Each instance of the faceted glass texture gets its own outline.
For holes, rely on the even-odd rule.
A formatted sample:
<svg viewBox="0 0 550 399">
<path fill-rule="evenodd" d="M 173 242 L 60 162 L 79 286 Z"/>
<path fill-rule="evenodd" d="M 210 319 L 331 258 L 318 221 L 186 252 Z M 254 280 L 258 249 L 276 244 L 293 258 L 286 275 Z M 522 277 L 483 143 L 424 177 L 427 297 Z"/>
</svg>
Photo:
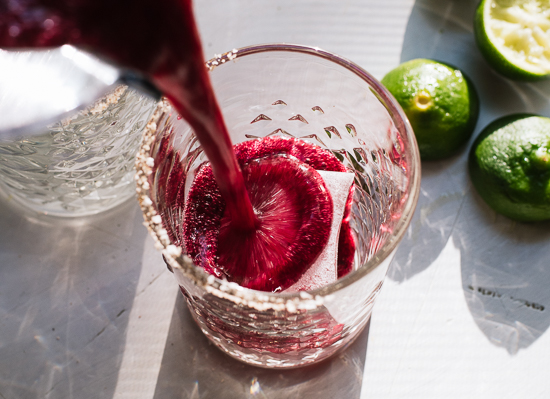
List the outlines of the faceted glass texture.
<svg viewBox="0 0 550 399">
<path fill-rule="evenodd" d="M 134 171 L 135 156 L 138 150 L 143 130 L 156 105 L 155 101 L 126 86 L 119 86 L 88 109 L 76 113 L 71 117 L 46 127 L 43 134 L 14 141 L 0 141 L 0 185 L 9 197 L 26 206 L 42 213 L 60 216 L 81 216 L 93 214 L 112 208 L 135 195 Z"/>
</svg>

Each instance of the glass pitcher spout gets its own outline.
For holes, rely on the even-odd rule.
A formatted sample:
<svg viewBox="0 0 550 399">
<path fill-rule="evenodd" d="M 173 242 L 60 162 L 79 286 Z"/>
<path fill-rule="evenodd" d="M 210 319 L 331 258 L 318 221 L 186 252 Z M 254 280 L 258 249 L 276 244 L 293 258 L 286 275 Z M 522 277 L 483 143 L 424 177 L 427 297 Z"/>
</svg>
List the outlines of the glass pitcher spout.
<svg viewBox="0 0 550 399">
<path fill-rule="evenodd" d="M 88 53 L 69 45 L 65 45 L 57 48 L 42 50 L 0 50 L 0 114 L 0 140 L 12 140 L 31 136 L 43 132 L 44 127 L 90 105 L 110 91 L 117 85 L 124 84 L 132 87 L 155 99 L 160 99 L 160 93 L 155 86 L 141 75 L 131 70 L 118 68 Z"/>
</svg>

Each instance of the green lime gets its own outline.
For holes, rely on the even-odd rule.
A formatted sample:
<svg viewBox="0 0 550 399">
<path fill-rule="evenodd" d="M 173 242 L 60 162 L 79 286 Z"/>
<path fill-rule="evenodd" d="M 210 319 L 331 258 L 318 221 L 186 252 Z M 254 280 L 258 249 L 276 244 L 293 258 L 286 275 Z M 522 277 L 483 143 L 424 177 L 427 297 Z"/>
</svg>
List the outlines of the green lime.
<svg viewBox="0 0 550 399">
<path fill-rule="evenodd" d="M 381 81 L 401 105 L 408 118 L 415 133 L 422 160 L 438 159 L 447 157 L 457 152 L 468 140 L 476 125 L 479 108 L 478 96 L 473 86 L 461 71 L 451 66 L 436 61 L 425 59 L 415 59 L 402 64 L 388 73 Z"/>
<path fill-rule="evenodd" d="M 470 176 L 474 186 L 482 198 L 497 212 L 516 220 L 523 221 L 538 221 L 550 219 L 550 118 L 540 116 L 524 114 L 517 114 L 498 119 L 487 126 L 480 134 L 474 143 L 470 153 L 469 162 Z"/>
<path fill-rule="evenodd" d="M 483 0 L 479 5 L 476 12 L 474 23 L 475 38 L 481 52 L 489 64 L 498 72 L 510 79 L 532 81 L 550 77 L 550 2 L 546 0 Z"/>
</svg>

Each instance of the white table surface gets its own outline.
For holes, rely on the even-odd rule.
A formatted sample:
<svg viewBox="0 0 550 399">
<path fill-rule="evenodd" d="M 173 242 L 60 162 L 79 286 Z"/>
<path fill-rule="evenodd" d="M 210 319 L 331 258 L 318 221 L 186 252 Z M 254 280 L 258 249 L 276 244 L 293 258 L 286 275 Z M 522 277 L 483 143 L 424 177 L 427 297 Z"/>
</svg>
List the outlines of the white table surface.
<svg viewBox="0 0 550 399">
<path fill-rule="evenodd" d="M 340 355 L 319 365 L 291 371 L 270 371 L 247 366 L 224 355 L 209 343 L 192 321 L 174 281 L 142 224 L 142 216 L 134 200 L 96 217 L 72 220 L 51 218 L 24 210 L 5 197 L 0 200 L 0 399 L 52 398 L 130 398 L 134 399 L 197 398 L 438 398 L 550 398 L 550 333 L 550 223 L 519 224 L 493 213 L 473 191 L 466 170 L 467 149 L 449 160 L 424 164 L 420 199 L 413 222 L 394 259 L 370 323 L 353 346 Z M 459 66 L 473 79 L 481 97 L 481 114 L 474 136 L 495 117 L 516 112 L 535 112 L 550 117 L 550 83 L 520 84 L 501 78 L 488 68 L 475 46 L 471 29 L 475 0 L 225 0 L 195 0 L 195 8 L 207 56 L 245 45 L 269 42 L 290 42 L 317 46 L 353 60 L 379 78 L 402 61 L 422 57 L 438 59 Z"/>
</svg>

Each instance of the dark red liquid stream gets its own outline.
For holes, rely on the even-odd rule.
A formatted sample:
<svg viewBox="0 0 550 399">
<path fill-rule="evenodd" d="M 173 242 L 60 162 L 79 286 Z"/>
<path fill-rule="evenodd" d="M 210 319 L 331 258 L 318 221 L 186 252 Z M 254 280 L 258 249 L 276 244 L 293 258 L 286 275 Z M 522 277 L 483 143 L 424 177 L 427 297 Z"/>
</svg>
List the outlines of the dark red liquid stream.
<svg viewBox="0 0 550 399">
<path fill-rule="evenodd" d="M 193 128 L 200 143 L 211 163 L 214 174 L 231 215 L 232 223 L 238 228 L 249 230 L 255 227 L 256 219 L 244 183 L 240 169 L 233 152 L 230 138 L 214 96 L 204 63 L 204 58 L 190 0 L 108 0 L 10 0 L 0 4 L 0 48 L 49 47 L 70 44 L 76 45 L 107 58 L 122 66 L 130 67 L 148 76 Z"/>
<path fill-rule="evenodd" d="M 0 3 L 0 48 L 26 48 L 51 47 L 67 44 L 75 45 L 102 56 L 119 65 L 132 68 L 150 78 L 154 84 L 170 101 L 191 126 L 211 164 L 212 172 L 224 201 L 233 232 L 249 232 L 255 230 L 258 224 L 232 144 L 214 95 L 204 63 L 204 58 L 190 0 L 8 0 Z M 304 244 L 298 251 L 317 251 L 319 248 L 309 248 Z M 345 233 L 340 240 L 349 243 L 350 234 Z M 178 182 L 172 182 L 171 178 L 169 190 L 174 190 Z"/>
</svg>

